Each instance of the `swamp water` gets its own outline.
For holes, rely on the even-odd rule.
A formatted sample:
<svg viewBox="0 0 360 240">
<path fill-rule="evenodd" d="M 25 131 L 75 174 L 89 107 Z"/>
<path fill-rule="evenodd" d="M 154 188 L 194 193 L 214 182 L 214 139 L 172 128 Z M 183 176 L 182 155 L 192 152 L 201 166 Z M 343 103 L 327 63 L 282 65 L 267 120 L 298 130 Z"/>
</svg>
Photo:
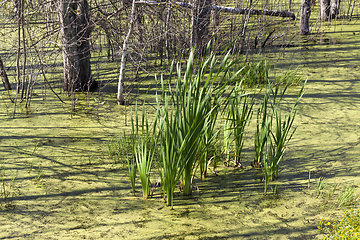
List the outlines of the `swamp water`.
<svg viewBox="0 0 360 240">
<path fill-rule="evenodd" d="M 6 204 L 1 194 L 2 208 L 0 215 L 0 239 L 218 239 L 317 239 L 319 232 L 316 227 L 321 219 L 340 219 L 343 206 L 338 207 L 342 189 L 359 186 L 360 148 L 360 93 L 360 66 L 360 44 L 359 19 L 354 18 L 351 23 L 338 26 L 323 27 L 326 33 L 315 37 L 316 43 L 308 42 L 301 46 L 284 50 L 282 58 L 275 63 L 278 68 L 287 69 L 292 65 L 303 65 L 301 72 L 309 79 L 294 125 L 298 127 L 280 166 L 279 179 L 271 185 L 276 194 L 263 195 L 264 184 L 258 178 L 262 176 L 252 169 L 240 170 L 219 166 L 217 177 L 209 171 L 209 177 L 204 180 L 194 179 L 197 189 L 190 198 L 183 197 L 176 190 L 173 210 L 165 206 L 161 197 L 155 196 L 148 200 L 143 200 L 139 180 L 136 196 L 132 195 L 127 169 L 107 158 L 106 143 L 124 131 L 124 107 L 116 105 L 115 95 L 103 96 L 104 105 L 90 97 L 89 102 L 79 103 L 76 107 L 75 115 L 70 119 L 70 105 L 61 105 L 57 99 L 41 101 L 39 96 L 32 99 L 32 113 L 28 115 L 21 108 L 15 119 L 11 118 L 12 109 L 6 94 L 1 91 L 0 110 L 1 133 L 0 138 L 0 160 L 2 183 L 9 195 Z M 248 138 L 244 153 L 244 163 L 248 166 L 253 159 L 252 138 Z M 287 93 L 286 100 L 291 101 L 295 99 L 299 87 L 293 87 Z M 339 184 L 336 190 L 332 191 L 334 183 Z M 95 109 L 89 114 L 85 114 L 88 109 Z M 356 189 L 355 195 L 360 194 Z"/>
</svg>

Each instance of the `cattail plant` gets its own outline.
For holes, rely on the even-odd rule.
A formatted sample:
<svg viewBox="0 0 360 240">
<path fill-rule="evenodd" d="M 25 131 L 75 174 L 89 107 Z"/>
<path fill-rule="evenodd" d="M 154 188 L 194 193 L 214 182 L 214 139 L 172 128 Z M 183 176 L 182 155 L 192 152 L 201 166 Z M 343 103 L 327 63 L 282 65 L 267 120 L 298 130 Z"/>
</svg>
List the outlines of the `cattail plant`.
<svg viewBox="0 0 360 240">
<path fill-rule="evenodd" d="M 139 113 L 138 114 L 137 104 L 135 107 L 135 120 L 131 116 L 132 128 L 132 136 L 137 139 L 133 149 L 135 158 L 136 165 L 139 173 L 141 184 L 142 184 L 143 196 L 145 199 L 149 198 L 150 190 L 150 176 L 152 164 L 155 157 L 156 150 L 157 144 L 157 126 L 156 128 L 157 120 L 157 114 L 156 114 L 153 126 L 149 126 L 147 115 L 145 109 L 145 104 L 144 102 L 141 114 L 142 118 L 140 124 L 138 119 Z"/>
<path fill-rule="evenodd" d="M 174 63 L 171 64 L 170 73 L 169 85 L 167 89 L 162 78 L 163 98 L 163 106 L 158 100 L 159 116 L 160 121 L 159 126 L 161 152 L 161 157 L 163 165 L 163 177 L 165 182 L 165 186 L 168 205 L 173 206 L 173 193 L 175 189 L 177 181 L 181 180 L 182 188 L 184 195 L 190 195 L 192 192 L 192 182 L 196 160 L 196 155 L 201 144 L 209 144 L 212 138 L 209 134 L 214 131 L 210 129 L 214 127 L 222 101 L 222 97 L 228 84 L 236 79 L 239 71 L 229 77 L 228 73 L 235 61 L 229 61 L 229 54 L 226 55 L 221 63 L 218 65 L 214 53 L 212 53 L 199 64 L 196 75 L 193 68 L 197 65 L 197 58 L 192 50 L 188 59 L 186 68 L 183 78 L 180 65 L 177 65 L 177 79 L 174 89 L 171 85 Z"/>
<path fill-rule="evenodd" d="M 298 105 L 304 93 L 304 89 L 306 84 L 305 80 L 292 107 L 289 114 L 282 118 L 282 111 L 280 107 L 283 98 L 288 88 L 293 81 L 293 77 L 297 74 L 295 72 L 292 74 L 287 74 L 288 80 L 286 84 L 282 90 L 280 90 L 280 85 L 278 84 L 274 87 L 272 83 L 269 83 L 268 90 L 266 94 L 269 95 L 270 110 L 269 121 L 274 125 L 269 127 L 269 133 L 267 156 L 264 161 L 264 171 L 263 169 L 265 180 L 265 195 L 267 190 L 267 186 L 269 182 L 275 180 L 278 176 L 278 172 L 280 161 L 282 161 L 286 146 L 291 139 L 297 129 L 292 127 L 296 114 Z"/>
<path fill-rule="evenodd" d="M 251 96 L 245 93 L 242 89 L 242 81 L 241 83 L 236 84 L 234 93 L 229 100 L 230 104 L 229 105 L 230 110 L 228 114 L 227 122 L 230 120 L 230 126 L 228 122 L 228 124 L 232 133 L 234 138 L 234 152 L 232 155 L 234 159 L 235 166 L 241 167 L 241 160 L 242 156 L 241 155 L 243 147 L 245 140 L 245 129 L 247 124 L 248 124 L 252 114 L 252 110 L 254 102 L 254 95 Z"/>
</svg>

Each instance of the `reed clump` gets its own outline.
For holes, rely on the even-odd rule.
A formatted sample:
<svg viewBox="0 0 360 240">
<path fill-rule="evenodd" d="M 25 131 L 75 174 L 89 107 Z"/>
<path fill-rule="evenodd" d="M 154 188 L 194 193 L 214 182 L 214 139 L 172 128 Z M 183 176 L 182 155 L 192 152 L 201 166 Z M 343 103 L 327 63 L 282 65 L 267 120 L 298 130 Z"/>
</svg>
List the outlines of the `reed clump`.
<svg viewBox="0 0 360 240">
<path fill-rule="evenodd" d="M 149 123 L 144 103 L 140 111 L 136 105 L 131 118 L 132 127 L 131 138 L 131 154 L 125 154 L 133 191 L 135 193 L 136 171 L 139 174 L 144 198 L 149 198 L 152 193 L 150 189 L 155 187 L 155 183 L 151 183 L 150 174 L 154 173 L 154 166 L 158 171 L 161 188 L 168 206 L 174 207 L 173 195 L 179 184 L 183 195 L 188 196 L 192 194 L 194 176 L 199 169 L 200 178 L 205 178 L 211 161 L 215 169 L 219 159 L 224 159 L 225 165 L 240 168 L 245 168 L 242 153 L 246 137 L 247 129 L 251 121 L 255 121 L 256 125 L 253 167 L 262 169 L 266 195 L 269 182 L 277 179 L 280 160 L 282 161 L 286 146 L 294 134 L 295 130 L 292 126 L 296 114 L 297 106 L 304 92 L 305 81 L 289 113 L 283 114 L 281 108 L 281 103 L 287 89 L 293 82 L 294 74 L 288 74 L 281 78 L 286 84 L 278 84 L 268 78 L 269 67 L 265 60 L 252 68 L 247 65 L 233 71 L 239 60 L 230 60 L 230 51 L 219 61 L 208 44 L 207 57 L 201 60 L 196 55 L 194 51 L 190 53 L 185 68 L 175 62 L 171 63 L 169 78 L 166 83 L 161 75 L 161 94 L 156 94 L 156 110 L 155 119 Z M 246 90 L 245 83 L 250 76 L 254 78 L 260 78 L 266 82 L 265 86 L 257 93 L 254 89 Z M 224 148 L 219 147 L 219 141 L 222 137 Z M 263 94 L 263 98 L 259 100 L 259 94 Z M 120 150 L 127 150 L 123 146 Z M 254 110 L 255 105 L 259 106 Z M 130 141 L 121 141 L 125 143 Z"/>
</svg>

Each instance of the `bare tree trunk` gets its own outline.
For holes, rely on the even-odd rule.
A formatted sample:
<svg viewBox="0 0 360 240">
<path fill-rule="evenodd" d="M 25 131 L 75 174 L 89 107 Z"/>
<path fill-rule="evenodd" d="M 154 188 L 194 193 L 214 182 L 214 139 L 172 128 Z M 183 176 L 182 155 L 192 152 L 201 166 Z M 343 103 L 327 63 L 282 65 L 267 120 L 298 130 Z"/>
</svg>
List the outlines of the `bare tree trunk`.
<svg viewBox="0 0 360 240">
<path fill-rule="evenodd" d="M 87 91 L 96 86 L 96 84 L 91 78 L 90 55 L 90 49 L 89 44 L 90 32 L 89 21 L 88 4 L 87 0 L 60 0 L 60 29 L 62 41 L 63 62 L 64 72 L 64 90 L 69 92 L 80 91 L 84 91 L 87 85 Z"/>
<path fill-rule="evenodd" d="M 17 37 L 18 37 L 17 50 L 16 65 L 17 77 L 16 94 L 14 102 L 14 106 L 13 117 L 14 119 L 16 112 L 16 108 L 19 90 L 20 82 L 20 59 L 21 41 L 21 22 L 22 10 L 23 0 L 19 0 L 18 5 L 19 8 L 17 14 L 18 12 L 17 19 L 17 32 L 18 30 Z"/>
<path fill-rule="evenodd" d="M 219 24 L 219 9 L 217 8 L 211 8 L 211 21 L 212 25 L 214 28 L 218 26 Z M 212 0 L 212 6 L 216 6 L 218 1 L 219 0 Z"/>
<path fill-rule="evenodd" d="M 340 0 L 330 0 L 330 14 L 329 12 L 331 19 L 335 19 L 337 18 L 340 11 L 339 12 L 340 8 Z"/>
<path fill-rule="evenodd" d="M 340 0 L 320 0 L 320 12 L 321 20 L 333 19 L 337 18 L 339 13 L 340 7 Z"/>
<path fill-rule="evenodd" d="M 168 3 L 167 10 L 167 17 L 165 25 L 165 45 L 166 57 L 169 62 L 170 60 L 170 51 L 169 34 L 170 24 L 171 12 L 171 10 L 172 12 L 170 3 Z"/>
<path fill-rule="evenodd" d="M 197 30 L 196 32 L 198 20 L 197 19 L 198 17 L 197 0 L 192 0 L 191 3 L 192 3 L 191 14 L 191 29 L 190 42 L 190 46 L 192 49 L 196 47 L 197 39 Z"/>
<path fill-rule="evenodd" d="M 311 0 L 302 0 L 301 8 L 300 13 L 301 17 L 300 18 L 300 35 L 306 35 L 310 34 L 309 26 L 309 22 L 311 11 Z"/>
<path fill-rule="evenodd" d="M 91 75 L 90 52 L 90 22 L 89 9 L 88 0 L 79 0 L 77 11 L 78 18 L 77 25 L 78 30 L 77 33 L 77 52 L 79 56 L 79 74 L 80 88 L 83 92 L 85 90 L 90 91 L 90 89 L 95 87 L 98 85 L 92 80 Z"/>
<path fill-rule="evenodd" d="M 64 90 L 69 92 L 73 92 L 77 88 L 78 88 L 77 84 L 79 81 L 79 57 L 77 53 L 76 15 L 76 11 L 78 3 L 76 0 L 60 0 L 60 27 L 62 42 L 63 63 L 64 73 Z"/>
<path fill-rule="evenodd" d="M 351 20 L 354 8 L 355 4 L 355 1 L 357 0 L 353 0 L 353 1 L 351 9 L 349 16 L 349 22 Z"/>
<path fill-rule="evenodd" d="M 19 1 L 21 0 L 12 0 L 14 11 L 14 16 L 17 18 L 19 14 Z"/>
<path fill-rule="evenodd" d="M 23 7 L 24 1 L 21 2 L 22 6 L 21 23 L 22 36 L 23 50 L 23 61 L 22 76 L 21 93 L 21 98 L 20 102 L 22 102 L 24 98 L 25 85 L 26 75 L 27 54 L 26 46 L 26 42 L 24 24 L 24 20 Z"/>
<path fill-rule="evenodd" d="M 210 23 L 211 9 L 211 0 L 194 0 L 193 4 L 192 15 L 192 25 L 191 42 L 191 46 L 193 49 L 196 45 L 196 49 L 198 50 L 199 54 L 203 56 L 205 54 L 206 46 L 206 45 L 209 40 L 208 32 L 208 28 Z"/>
<path fill-rule="evenodd" d="M 330 0 L 320 0 L 320 16 L 321 20 L 327 20 L 329 16 L 330 8 Z"/>
<path fill-rule="evenodd" d="M 117 99 L 118 105 L 123 105 L 124 103 L 123 91 L 124 89 L 124 83 L 123 85 L 124 80 L 125 68 L 127 51 L 129 38 L 130 38 L 135 19 L 135 11 L 136 9 L 135 0 L 133 0 L 132 5 L 131 13 L 130 18 L 130 22 L 127 35 L 126 36 L 123 43 L 122 56 L 120 66 L 120 72 L 119 77 L 118 88 Z"/>
<path fill-rule="evenodd" d="M 1 76 L 4 87 L 7 90 L 11 90 L 11 87 L 6 73 L 5 68 L 1 59 L 0 60 L 0 76 Z"/>
</svg>

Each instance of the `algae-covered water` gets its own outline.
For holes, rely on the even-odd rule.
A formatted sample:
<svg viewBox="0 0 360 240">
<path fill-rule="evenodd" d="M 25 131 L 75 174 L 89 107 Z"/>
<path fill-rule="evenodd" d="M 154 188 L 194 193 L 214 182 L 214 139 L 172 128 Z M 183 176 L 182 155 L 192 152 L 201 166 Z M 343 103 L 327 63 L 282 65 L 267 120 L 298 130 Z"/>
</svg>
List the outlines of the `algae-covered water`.
<svg viewBox="0 0 360 240">
<path fill-rule="evenodd" d="M 139 181 L 137 185 L 137 193 L 133 197 L 126 168 L 107 156 L 106 145 L 110 140 L 129 128 L 125 123 L 124 107 L 116 105 L 114 94 L 103 94 L 100 102 L 96 94 L 77 104 L 72 115 L 70 100 L 62 104 L 48 93 L 48 99 L 43 101 L 40 94 L 33 97 L 30 114 L 21 108 L 17 110 L 16 118 L 12 118 L 13 107 L 4 91 L 0 96 L 0 121 L 1 125 L 0 144 L 1 188 L 0 239 L 219 239 L 315 239 L 320 237 L 317 225 L 321 219 L 339 219 L 345 206 L 338 206 L 344 189 L 355 187 L 354 196 L 358 195 L 360 158 L 360 93 L 359 71 L 360 47 L 359 19 L 354 18 L 350 23 L 338 25 L 334 32 L 334 26 L 324 27 L 324 33 L 315 36 L 312 40 L 281 52 L 282 58 L 275 54 L 268 57 L 281 70 L 287 69 L 292 65 L 302 65 L 301 71 L 309 81 L 295 123 L 297 130 L 286 152 L 285 160 L 280 167 L 279 179 L 271 187 L 270 195 L 264 196 L 260 173 L 251 168 L 242 170 L 218 166 L 218 176 L 210 172 L 205 180 L 195 179 L 196 189 L 191 197 L 184 197 L 176 190 L 173 210 L 166 206 L 159 194 L 148 200 L 143 200 Z M 245 163 L 249 165 L 253 158 L 252 142 L 248 142 L 244 151 Z M 299 87 L 292 87 L 284 100 L 291 102 L 296 96 Z M 323 191 L 318 187 L 321 183 L 325 184 Z M 6 203 L 3 192 L 8 197 Z"/>
</svg>

